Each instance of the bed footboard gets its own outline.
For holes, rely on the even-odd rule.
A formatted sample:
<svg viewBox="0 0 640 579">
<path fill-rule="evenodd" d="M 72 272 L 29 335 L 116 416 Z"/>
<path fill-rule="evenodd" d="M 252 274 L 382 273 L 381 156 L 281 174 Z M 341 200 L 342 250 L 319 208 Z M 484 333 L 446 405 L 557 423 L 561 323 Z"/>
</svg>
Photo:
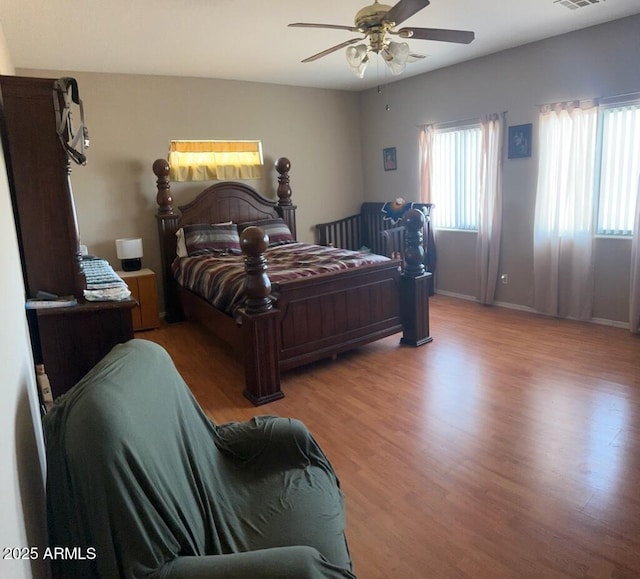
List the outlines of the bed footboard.
<svg viewBox="0 0 640 579">
<path fill-rule="evenodd" d="M 283 283 L 279 286 L 277 308 L 270 298 L 271 286 L 263 253 L 268 245 L 268 239 L 260 228 L 252 227 L 245 230 L 241 236 L 241 245 L 246 257 L 245 304 L 241 310 L 241 327 L 245 373 L 244 395 L 255 405 L 264 404 L 283 397 L 280 387 L 280 372 L 340 353 L 399 332 L 403 329 L 400 305 L 401 281 L 400 262 L 395 260 L 344 271 L 340 275 L 324 274 L 302 278 Z"/>
<path fill-rule="evenodd" d="M 400 305 L 400 273 L 398 260 L 370 266 L 366 266 L 343 272 L 338 276 L 327 274 L 297 280 L 281 285 L 278 306 L 281 313 L 279 323 L 279 353 L 281 370 L 286 370 L 346 351 L 399 332 L 402 328 Z"/>
</svg>

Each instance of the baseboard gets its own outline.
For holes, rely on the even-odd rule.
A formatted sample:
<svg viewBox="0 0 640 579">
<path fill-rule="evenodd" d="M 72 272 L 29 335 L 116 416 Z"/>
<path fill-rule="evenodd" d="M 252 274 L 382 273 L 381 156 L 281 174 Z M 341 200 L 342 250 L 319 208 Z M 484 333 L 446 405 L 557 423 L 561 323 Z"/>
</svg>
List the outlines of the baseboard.
<svg viewBox="0 0 640 579">
<path fill-rule="evenodd" d="M 508 309 L 543 315 L 547 315 L 536 311 L 535 309 L 529 306 L 500 301 L 496 301 L 491 305 Z M 593 318 L 587 321 L 594 324 L 614 327 L 629 330 L 630 326 L 628 322 L 624 322 L 600 318 Z M 465 294 L 461 294 L 444 290 L 436 289 L 435 294 L 479 303 L 479 300 L 474 296 L 470 296 Z M 575 318 L 565 318 L 577 321 Z"/>
<path fill-rule="evenodd" d="M 520 304 L 516 304 L 508 302 L 496 301 L 494 305 L 505 308 L 510 309 L 531 313 L 538 313 L 535 309 L 529 306 L 525 306 Z"/>
<path fill-rule="evenodd" d="M 630 324 L 627 322 L 623 322 L 614 320 L 610 320 L 601 318 L 592 318 L 589 322 L 593 323 L 606 326 L 610 326 L 628 330 L 630 329 Z"/>
<path fill-rule="evenodd" d="M 468 301 L 478 302 L 478 299 L 474 296 L 470 296 L 465 294 L 461 294 L 440 289 L 436 289 L 435 294 L 458 299 L 462 299 Z"/>
</svg>

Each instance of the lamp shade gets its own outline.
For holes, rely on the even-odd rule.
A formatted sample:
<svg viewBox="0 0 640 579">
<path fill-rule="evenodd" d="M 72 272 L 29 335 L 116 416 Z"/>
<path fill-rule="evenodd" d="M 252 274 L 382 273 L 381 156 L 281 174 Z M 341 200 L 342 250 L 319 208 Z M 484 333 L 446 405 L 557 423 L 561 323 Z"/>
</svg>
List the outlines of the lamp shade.
<svg viewBox="0 0 640 579">
<path fill-rule="evenodd" d="M 347 61 L 353 73 L 360 78 L 363 78 L 364 73 L 368 63 L 368 50 L 366 44 L 360 44 L 355 46 L 351 46 L 347 48 L 345 53 Z"/>
<path fill-rule="evenodd" d="M 122 264 L 122 269 L 125 271 L 135 271 L 141 269 L 141 259 L 143 256 L 143 247 L 141 238 L 124 238 L 116 240 L 116 250 L 118 259 L 120 259 Z"/>
<path fill-rule="evenodd" d="M 385 61 L 389 69 L 393 75 L 397 75 L 403 72 L 410 56 L 409 51 L 409 46 L 406 42 L 400 43 L 391 41 L 388 45 L 382 52 Z"/>
<path fill-rule="evenodd" d="M 125 238 L 123 239 L 116 239 L 116 245 L 117 257 L 120 259 L 134 259 L 143 257 L 143 247 L 141 238 Z"/>
</svg>

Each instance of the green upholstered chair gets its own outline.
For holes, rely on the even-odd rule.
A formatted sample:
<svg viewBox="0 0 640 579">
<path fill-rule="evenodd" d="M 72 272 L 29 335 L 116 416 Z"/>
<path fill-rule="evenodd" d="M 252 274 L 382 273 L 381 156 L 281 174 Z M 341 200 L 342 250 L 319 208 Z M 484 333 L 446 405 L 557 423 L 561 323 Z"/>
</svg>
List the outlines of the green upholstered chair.
<svg viewBox="0 0 640 579">
<path fill-rule="evenodd" d="M 295 419 L 262 416 L 247 422 L 216 425 L 203 413 L 164 349 L 149 341 L 135 339 L 115 347 L 93 370 L 57 402 L 44 420 L 47 448 L 47 493 L 50 545 L 70 548 L 54 564 L 54 577 L 75 578 L 150 577 L 167 578 L 287 578 L 354 577 L 346 541 L 343 497 L 333 467 L 304 425 Z"/>
</svg>

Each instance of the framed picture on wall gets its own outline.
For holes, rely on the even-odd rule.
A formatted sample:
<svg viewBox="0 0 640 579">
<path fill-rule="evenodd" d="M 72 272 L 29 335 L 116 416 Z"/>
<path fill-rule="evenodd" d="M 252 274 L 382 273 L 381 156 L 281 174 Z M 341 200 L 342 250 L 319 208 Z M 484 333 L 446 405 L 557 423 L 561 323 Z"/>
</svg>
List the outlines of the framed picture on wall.
<svg viewBox="0 0 640 579">
<path fill-rule="evenodd" d="M 397 168 L 396 147 L 383 148 L 383 166 L 385 171 L 396 170 Z"/>
<path fill-rule="evenodd" d="M 531 157 L 532 128 L 532 124 L 525 124 L 521 125 L 511 126 L 508 129 L 508 159 Z"/>
</svg>

